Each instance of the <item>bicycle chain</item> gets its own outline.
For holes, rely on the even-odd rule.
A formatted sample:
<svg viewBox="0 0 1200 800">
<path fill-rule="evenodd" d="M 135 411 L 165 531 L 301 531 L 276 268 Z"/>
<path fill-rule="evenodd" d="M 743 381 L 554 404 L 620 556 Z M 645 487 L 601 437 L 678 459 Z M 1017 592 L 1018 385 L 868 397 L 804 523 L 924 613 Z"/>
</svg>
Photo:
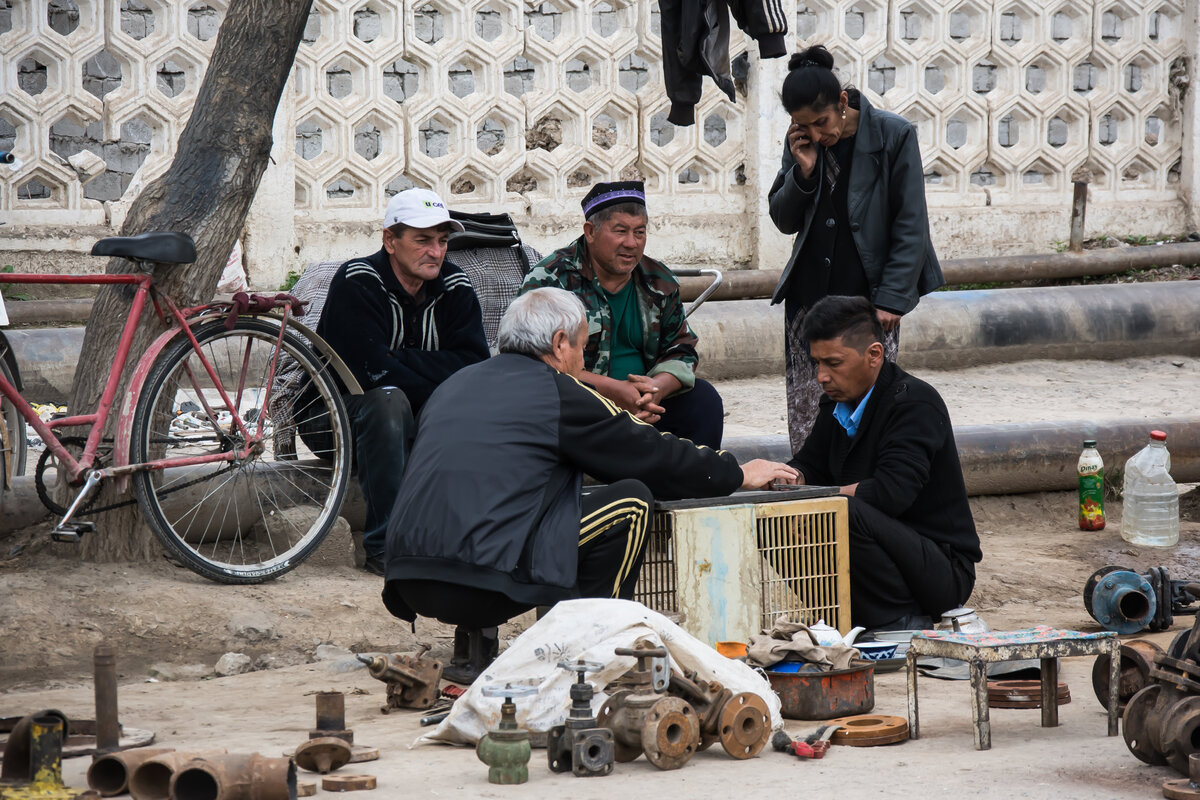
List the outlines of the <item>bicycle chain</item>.
<svg viewBox="0 0 1200 800">
<path fill-rule="evenodd" d="M 62 515 L 68 511 L 67 507 L 60 505 L 51 498 L 42 477 L 45 463 L 53 453 L 47 448 L 39 458 L 35 474 L 35 485 L 39 499 L 52 513 Z M 162 495 L 167 495 L 192 486 L 237 468 L 238 464 L 230 464 L 229 466 L 213 472 L 207 473 L 199 477 L 158 493 Z M 92 506 L 93 501 L 77 509 L 77 513 L 97 514 L 119 508 L 137 504 L 138 500 L 135 498 L 128 500 L 97 507 Z M 62 445 L 76 444 L 82 448 L 87 442 L 84 437 L 64 437 L 59 440 Z M 111 452 L 112 439 L 102 439 L 101 443 L 109 444 Z M 165 443 L 175 440 L 156 440 L 152 443 Z M 96 466 L 99 467 L 99 453 Z"/>
</svg>

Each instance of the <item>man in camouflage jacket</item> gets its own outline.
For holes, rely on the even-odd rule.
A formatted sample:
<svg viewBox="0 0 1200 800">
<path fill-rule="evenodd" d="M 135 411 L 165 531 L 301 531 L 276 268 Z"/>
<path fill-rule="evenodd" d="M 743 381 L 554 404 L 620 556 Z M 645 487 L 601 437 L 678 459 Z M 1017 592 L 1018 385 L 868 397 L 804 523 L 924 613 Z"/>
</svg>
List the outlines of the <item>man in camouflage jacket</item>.
<svg viewBox="0 0 1200 800">
<path fill-rule="evenodd" d="M 695 377 L 697 338 L 686 322 L 677 279 L 666 266 L 644 254 L 648 218 L 642 182 L 598 183 L 583 201 L 585 219 L 583 236 L 537 263 L 522 283 L 521 293 L 542 287 L 558 287 L 576 294 L 586 307 L 589 336 L 585 348 L 585 371 L 581 379 L 622 408 L 662 430 L 719 449 L 723 427 L 723 408 L 720 396 L 710 383 Z"/>
</svg>

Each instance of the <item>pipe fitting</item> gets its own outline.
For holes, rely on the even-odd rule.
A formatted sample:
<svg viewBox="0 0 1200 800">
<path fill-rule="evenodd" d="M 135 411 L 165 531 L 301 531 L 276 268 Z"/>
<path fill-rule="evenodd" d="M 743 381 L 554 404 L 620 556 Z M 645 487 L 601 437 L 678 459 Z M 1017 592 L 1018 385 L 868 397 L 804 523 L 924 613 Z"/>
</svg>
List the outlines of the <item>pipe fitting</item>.
<svg viewBox="0 0 1200 800">
<path fill-rule="evenodd" d="M 170 797 L 174 800 L 289 800 L 296 796 L 296 772 L 294 763 L 289 758 L 271 758 L 255 753 L 206 756 L 189 762 L 178 769 L 170 781 Z"/>
<path fill-rule="evenodd" d="M 136 768 L 148 760 L 175 751 L 171 748 L 158 748 L 156 749 L 139 749 L 106 754 L 97 756 L 87 770 L 87 781 L 89 787 L 105 797 L 122 794 L 128 791 L 130 777 Z"/>
</svg>

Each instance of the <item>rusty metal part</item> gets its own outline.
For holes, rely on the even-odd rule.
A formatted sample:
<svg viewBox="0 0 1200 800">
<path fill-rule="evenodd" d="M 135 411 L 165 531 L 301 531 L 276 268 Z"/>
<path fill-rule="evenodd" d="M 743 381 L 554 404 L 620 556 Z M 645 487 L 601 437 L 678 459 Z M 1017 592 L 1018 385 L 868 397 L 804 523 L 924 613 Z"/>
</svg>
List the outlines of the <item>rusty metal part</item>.
<svg viewBox="0 0 1200 800">
<path fill-rule="evenodd" d="M 1188 777 L 1183 779 L 1169 780 L 1162 784 L 1163 796 L 1172 800 L 1200 800 L 1200 754 L 1192 754 L 1188 760 Z"/>
<path fill-rule="evenodd" d="M 614 762 L 614 745 L 612 731 L 598 726 L 590 707 L 595 692 L 585 678 L 586 673 L 600 670 L 604 666 L 600 662 L 576 661 L 559 661 L 558 667 L 577 673 L 577 679 L 570 689 L 571 707 L 564 725 L 552 727 L 547 738 L 547 756 L 549 769 L 554 772 L 570 772 L 580 777 L 605 776 L 612 773 Z"/>
<path fill-rule="evenodd" d="M 637 659 L 637 666 L 626 673 L 618 682 L 634 690 L 654 691 L 660 693 L 667 690 L 671 674 L 669 654 L 665 647 L 658 647 L 644 639 L 636 641 L 633 648 L 614 648 L 614 654 L 620 656 L 631 656 Z"/>
<path fill-rule="evenodd" d="M 68 719 L 67 724 L 67 736 L 63 743 L 63 758 L 70 758 L 96 754 L 96 721 L 89 719 Z M 144 747 L 153 743 L 155 739 L 155 732 L 128 727 L 123 727 L 118 749 L 122 751 L 134 748 Z M 4 749 L 22 717 L 2 717 L 0 721 L 0 750 Z M 60 712 L 53 713 L 61 716 Z"/>
<path fill-rule="evenodd" d="M 763 748 L 769 739 L 771 731 L 769 712 L 766 703 L 759 695 L 747 691 L 732 696 L 721 709 L 719 721 L 719 737 L 723 747 L 730 756 L 739 759 L 754 758 Z"/>
<path fill-rule="evenodd" d="M 874 682 L 874 664 L 860 663 L 847 669 L 808 673 L 785 673 L 767 672 L 771 687 L 780 696 L 782 716 L 789 719 L 822 720 L 870 712 L 875 706 Z"/>
<path fill-rule="evenodd" d="M 327 692 L 318 692 L 315 697 L 316 730 L 346 730 L 344 693 L 337 691 L 329 691 Z"/>
<path fill-rule="evenodd" d="M 311 739 L 298 747 L 295 752 L 294 759 L 297 766 L 308 771 L 325 774 L 340 768 L 350 762 L 352 755 L 350 745 L 340 738 L 332 737 Z"/>
<path fill-rule="evenodd" d="M 645 717 L 641 732 L 641 739 L 645 755 L 657 768 L 664 770 L 677 769 L 685 765 L 696 751 L 700 738 L 699 721 L 693 708 L 686 701 L 676 697 L 662 697 L 651 707 Z"/>
<path fill-rule="evenodd" d="M 61 720 L 64 732 L 69 728 L 68 720 L 62 712 L 52 709 L 46 709 L 22 717 L 12 727 L 5 747 L 3 762 L 0 768 L 0 780 L 24 783 L 31 781 L 33 777 L 30 765 L 30 760 L 33 746 L 32 733 L 35 720 L 51 717 Z"/>
<path fill-rule="evenodd" d="M 1004 681 L 988 681 L 988 707 L 997 708 L 1040 708 L 1042 701 L 1040 680 L 1008 680 Z M 1056 700 L 1058 705 L 1068 704 L 1071 700 L 1070 692 L 1066 683 L 1058 681 L 1056 689 Z"/>
<path fill-rule="evenodd" d="M 362 745 L 353 745 L 351 748 L 351 757 L 349 763 L 361 763 L 378 760 L 380 756 L 378 748 Z"/>
<path fill-rule="evenodd" d="M 1170 706 L 1162 717 L 1159 738 L 1163 748 L 1163 754 L 1168 764 L 1183 774 L 1188 774 L 1188 760 L 1190 756 L 1200 751 L 1200 696 L 1189 696 Z"/>
<path fill-rule="evenodd" d="M 882 715 L 857 715 L 830 720 L 830 725 L 840 726 L 840 729 L 834 731 L 830 739 L 832 744 L 863 747 L 890 744 L 904 741 L 909 738 L 909 729 L 907 721 L 901 717 Z"/>
<path fill-rule="evenodd" d="M 66 725 L 60 717 L 48 715 L 33 718 L 28 725 L 28 764 L 29 779 L 13 784 L 0 785 L 0 798 L 7 800 L 73 800 L 81 796 L 82 790 L 62 785 L 62 740 Z M 92 794 L 84 791 L 83 795 Z"/>
<path fill-rule="evenodd" d="M 226 751 L 222 749 L 202 751 L 169 751 L 147 759 L 134 767 L 128 774 L 128 790 L 133 800 L 169 800 L 171 780 L 177 769 L 198 758 L 211 755 L 222 755 Z"/>
<path fill-rule="evenodd" d="M 1157 715 L 1155 709 L 1160 695 L 1164 693 L 1164 687 L 1156 683 L 1152 683 L 1132 696 L 1123 713 L 1121 729 L 1127 747 L 1133 755 L 1143 762 L 1153 765 L 1162 765 L 1167 763 L 1155 738 L 1158 732 Z"/>
<path fill-rule="evenodd" d="M 296 784 L 296 768 L 290 759 L 267 757 L 254 753 L 242 754 L 210 755 L 190 761 L 175 772 L 170 783 L 170 800 L 289 800 L 295 796 Z"/>
<path fill-rule="evenodd" d="M 324 791 L 335 792 L 342 792 L 364 790 L 374 790 L 377 786 L 377 779 L 374 775 L 359 774 L 357 775 L 337 775 L 327 776 L 322 779 L 321 787 Z"/>
<path fill-rule="evenodd" d="M 317 783 L 308 781 L 298 781 L 296 789 L 296 797 L 307 797 L 314 796 L 317 791 Z"/>
<path fill-rule="evenodd" d="M 385 656 L 366 657 L 359 654 L 358 659 L 366 665 L 370 674 L 387 685 L 387 704 L 380 709 L 385 714 L 394 709 L 427 709 L 439 699 L 439 683 L 442 676 L 443 666 L 441 662 L 423 657 L 427 648 L 414 656 L 395 653 Z"/>
<path fill-rule="evenodd" d="M 94 648 L 94 689 L 96 724 L 96 748 L 98 753 L 108 753 L 118 749 L 120 742 L 120 725 L 118 717 L 118 699 L 115 648 L 109 645 L 101 644 Z"/>
<path fill-rule="evenodd" d="M 516 708 L 513 699 L 537 693 L 537 688 L 529 685 L 494 684 L 483 687 L 481 692 L 484 696 L 505 698 L 501 708 L 501 717 L 497 728 L 491 730 L 479 739 L 476 748 L 477 757 L 489 767 L 488 778 L 490 783 L 509 785 L 524 784 L 528 779 L 528 764 L 531 754 L 531 747 L 529 731 L 519 728 L 516 721 Z"/>
<path fill-rule="evenodd" d="M 1148 684 L 1150 670 L 1153 665 L 1155 657 L 1166 654 L 1159 646 L 1146 640 L 1134 640 L 1121 644 L 1119 665 L 1120 675 L 1118 693 L 1119 705 L 1122 710 L 1133 696 Z M 1096 696 L 1102 705 L 1106 705 L 1109 697 L 1110 678 L 1110 659 L 1108 654 L 1100 654 L 1095 660 L 1092 672 L 1092 685 Z"/>
<path fill-rule="evenodd" d="M 135 768 L 149 759 L 166 753 L 173 752 L 173 748 L 156 748 L 154 749 L 139 749 L 99 755 L 87 769 L 87 782 L 89 787 L 99 792 L 101 796 L 111 796 L 125 793 L 128 788 L 129 778 Z"/>
</svg>

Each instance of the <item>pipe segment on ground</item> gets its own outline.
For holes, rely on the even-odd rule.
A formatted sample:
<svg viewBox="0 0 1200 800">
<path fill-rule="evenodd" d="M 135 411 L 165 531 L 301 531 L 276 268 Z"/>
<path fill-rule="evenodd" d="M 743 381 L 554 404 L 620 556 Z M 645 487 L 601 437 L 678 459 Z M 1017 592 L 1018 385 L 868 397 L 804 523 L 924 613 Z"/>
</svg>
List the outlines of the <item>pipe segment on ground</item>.
<svg viewBox="0 0 1200 800">
<path fill-rule="evenodd" d="M 1097 439 L 1108 471 L 1123 467 L 1126 460 L 1148 443 L 1150 430 L 1165 430 L 1172 463 L 1171 474 L 1178 483 L 1200 482 L 1200 416 L 1185 416 L 1154 421 L 1125 419 L 954 426 L 954 431 L 967 490 L 971 496 L 1071 490 L 1077 487 L 1076 463 L 1083 439 Z M 0 497 L 0 537 L 44 519 L 47 515 L 36 495 L 31 476 L 15 478 L 13 490 Z M 783 462 L 792 457 L 787 436 L 779 435 L 727 437 L 722 445 L 744 462 L 758 457 Z M 351 481 L 341 513 L 355 530 L 360 530 L 365 516 L 357 481 Z M 176 503 L 190 503 L 196 500 L 185 490 L 170 498 Z M 1075 514 L 1068 509 L 1063 513 L 1073 520 Z"/>
<path fill-rule="evenodd" d="M 1122 246 L 1073 252 L 953 259 L 942 260 L 941 264 L 947 284 L 952 286 L 973 283 L 1007 283 L 1031 280 L 1053 280 L 1119 273 L 1127 270 L 1169 266 L 1175 264 L 1200 264 L 1200 241 L 1143 246 Z M 763 270 L 728 270 L 724 272 L 723 284 L 710 298 L 716 300 L 770 298 L 782 276 L 782 269 Z M 685 301 L 693 300 L 709 285 L 709 279 L 702 277 L 680 278 L 681 292 Z"/>
</svg>

